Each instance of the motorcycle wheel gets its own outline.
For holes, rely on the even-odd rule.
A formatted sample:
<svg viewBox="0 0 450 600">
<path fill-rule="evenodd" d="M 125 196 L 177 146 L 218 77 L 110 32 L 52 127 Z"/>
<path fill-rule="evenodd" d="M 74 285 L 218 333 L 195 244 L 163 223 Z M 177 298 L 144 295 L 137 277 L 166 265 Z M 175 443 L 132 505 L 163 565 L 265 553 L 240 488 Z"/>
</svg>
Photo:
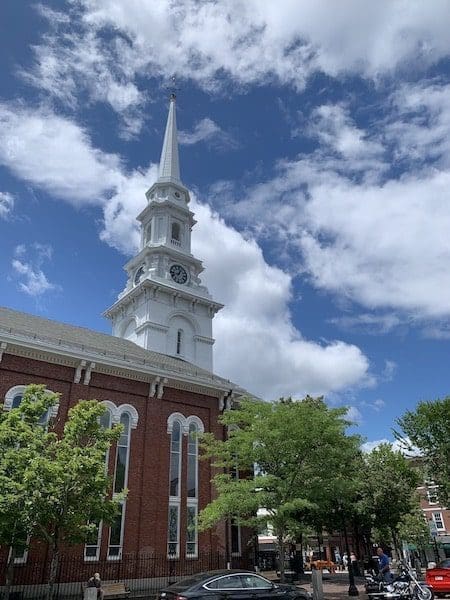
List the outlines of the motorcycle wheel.
<svg viewBox="0 0 450 600">
<path fill-rule="evenodd" d="M 426 586 L 420 586 L 414 590 L 413 596 L 414 600 L 434 600 L 434 594 L 432 589 Z"/>
</svg>

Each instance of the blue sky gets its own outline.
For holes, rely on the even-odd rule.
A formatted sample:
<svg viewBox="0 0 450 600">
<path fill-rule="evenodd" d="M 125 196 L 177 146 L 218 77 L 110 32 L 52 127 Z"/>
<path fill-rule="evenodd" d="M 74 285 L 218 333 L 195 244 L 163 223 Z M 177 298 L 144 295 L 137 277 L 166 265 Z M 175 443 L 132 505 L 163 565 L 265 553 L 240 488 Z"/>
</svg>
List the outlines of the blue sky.
<svg viewBox="0 0 450 600">
<path fill-rule="evenodd" d="M 145 192 L 155 180 L 167 113 L 168 84 L 175 75 L 182 179 L 192 191 L 192 206 L 198 222 L 193 232 L 193 252 L 206 264 L 203 279 L 216 299 L 227 306 L 215 317 L 215 370 L 269 400 L 284 395 L 324 394 L 331 405 L 346 405 L 368 442 L 390 438 L 395 419 L 422 399 L 433 399 L 448 394 L 450 322 L 450 137 L 450 14 L 447 1 L 370 1 L 224 0 L 220 2 L 187 0 L 92 0 L 33 2 L 6 0 L 0 6 L 0 257 L 2 305 L 109 333 L 109 324 L 101 315 L 125 285 L 124 263 L 135 251 L 138 238 L 135 217 L 145 205 Z"/>
</svg>

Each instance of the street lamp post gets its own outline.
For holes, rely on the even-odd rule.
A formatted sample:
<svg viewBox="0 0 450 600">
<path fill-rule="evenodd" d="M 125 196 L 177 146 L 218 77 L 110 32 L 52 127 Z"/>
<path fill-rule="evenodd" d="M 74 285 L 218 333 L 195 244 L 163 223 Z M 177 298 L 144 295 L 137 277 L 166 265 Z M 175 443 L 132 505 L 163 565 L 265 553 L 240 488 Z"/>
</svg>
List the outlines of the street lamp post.
<svg viewBox="0 0 450 600">
<path fill-rule="evenodd" d="M 345 517 L 343 517 L 342 521 L 344 537 L 345 541 L 346 549 L 348 560 L 348 567 L 349 583 L 348 596 L 359 596 L 358 590 L 355 584 L 352 561 L 351 560 L 351 555 L 349 547 L 347 531 Z"/>
</svg>

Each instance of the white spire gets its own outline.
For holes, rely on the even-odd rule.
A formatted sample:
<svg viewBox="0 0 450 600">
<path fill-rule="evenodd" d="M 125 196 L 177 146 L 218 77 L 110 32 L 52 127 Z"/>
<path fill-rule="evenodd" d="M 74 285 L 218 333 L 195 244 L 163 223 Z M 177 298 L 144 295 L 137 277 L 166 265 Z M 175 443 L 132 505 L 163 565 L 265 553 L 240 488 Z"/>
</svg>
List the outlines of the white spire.
<svg viewBox="0 0 450 600">
<path fill-rule="evenodd" d="M 159 176 L 158 181 L 180 183 L 180 175 L 178 149 L 175 103 L 175 94 L 172 94 L 170 98 L 170 102 L 168 118 L 165 133 L 159 168 Z"/>
</svg>

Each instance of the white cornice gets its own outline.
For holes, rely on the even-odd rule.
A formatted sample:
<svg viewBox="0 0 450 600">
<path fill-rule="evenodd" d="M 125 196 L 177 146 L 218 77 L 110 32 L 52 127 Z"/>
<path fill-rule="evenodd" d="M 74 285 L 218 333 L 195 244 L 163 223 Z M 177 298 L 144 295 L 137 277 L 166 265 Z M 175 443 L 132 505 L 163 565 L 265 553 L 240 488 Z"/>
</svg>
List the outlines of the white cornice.
<svg viewBox="0 0 450 600">
<path fill-rule="evenodd" d="M 203 270 L 203 265 L 202 261 L 194 257 L 191 253 L 187 253 L 167 245 L 163 244 L 156 245 L 146 245 L 137 255 L 132 258 L 124 265 L 123 269 L 127 271 L 134 268 L 144 261 L 145 257 L 148 255 L 152 255 L 156 253 L 161 253 L 169 255 L 174 259 L 172 260 L 186 261 L 197 266 L 201 273 Z"/>
<path fill-rule="evenodd" d="M 133 357 L 120 358 L 112 356 L 108 356 L 102 351 L 76 344 L 64 343 L 59 340 L 41 339 L 34 335 L 17 332 L 6 332 L 0 330 L 0 342 L 7 342 L 7 354 L 20 356 L 53 364 L 71 367 L 76 370 L 82 360 L 91 363 L 90 375 L 94 372 L 98 372 L 127 379 L 151 383 L 155 377 L 167 378 L 167 386 L 205 394 L 217 397 L 225 391 L 235 388 L 234 384 L 226 380 L 218 381 L 213 375 L 209 376 L 201 371 L 194 374 L 186 373 L 182 368 L 178 369 L 156 364 L 152 364 L 137 357 L 134 362 Z"/>
<path fill-rule="evenodd" d="M 173 287 L 164 283 L 157 282 L 147 278 L 140 282 L 138 286 L 130 290 L 120 298 L 109 308 L 102 315 L 111 319 L 122 307 L 126 306 L 145 289 L 152 290 L 156 292 L 160 290 L 171 295 L 175 296 L 204 305 L 215 313 L 221 309 L 223 305 L 203 296 L 198 295 L 194 292 L 190 292 L 188 288 L 184 288 L 181 286 Z"/>
</svg>

